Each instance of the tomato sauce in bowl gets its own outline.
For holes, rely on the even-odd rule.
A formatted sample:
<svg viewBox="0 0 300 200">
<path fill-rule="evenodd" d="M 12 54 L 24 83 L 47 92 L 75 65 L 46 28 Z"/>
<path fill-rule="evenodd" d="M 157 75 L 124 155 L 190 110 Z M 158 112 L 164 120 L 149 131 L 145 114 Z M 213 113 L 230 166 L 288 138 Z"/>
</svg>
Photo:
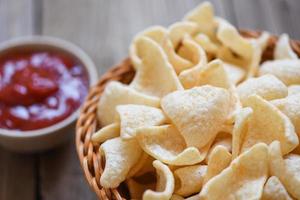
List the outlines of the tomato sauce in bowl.
<svg viewBox="0 0 300 200">
<path fill-rule="evenodd" d="M 11 52 L 4 56 L 0 57 L 0 128 L 5 129 L 25 131 L 34 130 L 48 127 L 62 121 L 68 117 L 79 108 L 88 92 L 89 84 L 89 77 L 85 68 L 80 62 L 70 55 L 61 52 L 41 51 L 27 51 Z"/>
</svg>

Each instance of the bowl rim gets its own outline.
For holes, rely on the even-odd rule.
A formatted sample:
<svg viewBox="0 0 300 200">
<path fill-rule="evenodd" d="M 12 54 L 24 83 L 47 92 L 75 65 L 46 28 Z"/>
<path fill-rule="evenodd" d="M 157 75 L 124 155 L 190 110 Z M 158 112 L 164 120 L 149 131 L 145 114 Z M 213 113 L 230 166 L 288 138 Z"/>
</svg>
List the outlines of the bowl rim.
<svg viewBox="0 0 300 200">
<path fill-rule="evenodd" d="M 91 58 L 78 46 L 70 42 L 63 39 L 58 38 L 51 36 L 23 36 L 19 37 L 4 41 L 4 42 L 0 43 L 0 55 L 3 51 L 15 48 L 19 48 L 25 46 L 35 45 L 39 46 L 46 46 L 56 48 L 64 52 L 68 53 L 72 55 L 80 61 L 88 72 L 89 82 L 89 88 L 96 83 L 98 78 L 98 73 L 95 65 Z M 26 131 L 16 130 L 12 130 L 0 128 L 0 136 L 10 138 L 32 138 L 47 135 L 58 131 L 74 122 L 79 115 L 82 105 L 74 111 L 71 115 L 59 122 L 50 126 L 44 128 Z"/>
</svg>

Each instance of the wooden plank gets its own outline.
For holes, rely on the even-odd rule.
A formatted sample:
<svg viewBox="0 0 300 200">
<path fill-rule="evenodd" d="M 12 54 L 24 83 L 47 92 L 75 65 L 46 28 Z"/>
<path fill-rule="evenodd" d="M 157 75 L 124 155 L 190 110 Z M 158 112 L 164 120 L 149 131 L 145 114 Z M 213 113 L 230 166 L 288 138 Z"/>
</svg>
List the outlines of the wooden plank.
<svg viewBox="0 0 300 200">
<path fill-rule="evenodd" d="M 254 0 L 250 1 L 244 0 L 232 0 L 233 2 L 234 11 L 236 14 L 237 22 L 237 26 L 240 28 L 244 29 L 261 30 L 265 30 L 269 31 L 273 33 L 278 33 L 277 24 L 276 26 L 277 21 L 274 20 L 272 16 L 272 11 L 270 5 L 271 5 L 273 1 L 272 2 L 268 0 Z"/>
<path fill-rule="evenodd" d="M 7 200 L 5 199 L 13 200 L 17 200 L 21 199 L 32 200 L 36 199 L 36 159 L 34 155 L 21 155 L 9 152 L 1 148 L 0 149 L 0 199 Z M 0 34 L 0 42 L 10 38 L 25 35 L 29 35 L 33 33 L 32 7 L 32 0 L 15 1 L 5 0 L 0 0 L 0 25 L 1 29 Z"/>
</svg>

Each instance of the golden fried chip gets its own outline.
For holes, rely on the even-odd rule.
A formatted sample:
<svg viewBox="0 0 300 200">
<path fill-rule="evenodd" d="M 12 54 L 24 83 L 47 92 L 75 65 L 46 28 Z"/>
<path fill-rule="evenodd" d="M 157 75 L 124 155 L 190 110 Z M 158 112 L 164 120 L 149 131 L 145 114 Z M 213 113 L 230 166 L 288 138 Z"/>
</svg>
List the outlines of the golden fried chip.
<svg viewBox="0 0 300 200">
<path fill-rule="evenodd" d="M 161 105 L 165 113 L 178 129 L 184 138 L 186 143 L 189 147 L 193 146 L 199 148 L 199 149 L 203 147 L 216 136 L 222 127 L 222 125 L 226 120 L 229 114 L 231 101 L 230 100 L 230 95 L 228 91 L 224 89 L 206 85 L 208 86 L 197 87 L 187 90 L 174 92 L 164 97 L 161 102 Z"/>
<path fill-rule="evenodd" d="M 172 66 L 169 62 L 167 57 L 163 50 L 155 41 L 145 37 L 141 37 L 137 39 L 136 44 L 139 48 L 143 49 L 140 56 L 142 60 L 141 66 L 139 67 L 133 80 L 130 84 L 130 88 L 131 87 L 139 91 L 149 95 L 154 96 L 161 97 L 173 91 L 183 89 L 183 88 Z"/>
<path fill-rule="evenodd" d="M 246 71 L 240 67 L 236 66 L 236 65 L 224 62 L 223 61 L 223 65 L 228 77 L 231 82 L 232 83 L 236 85 L 237 84 L 245 77 L 246 73 Z"/>
<path fill-rule="evenodd" d="M 140 57 L 143 50 L 142 47 L 137 45 L 136 42 L 139 37 L 147 37 L 155 41 L 159 44 L 162 44 L 165 39 L 167 36 L 167 29 L 161 26 L 152 26 L 141 32 L 136 35 L 131 44 L 129 48 L 129 55 L 132 63 L 135 69 L 138 69 L 139 67 L 142 63 L 142 61 Z"/>
<path fill-rule="evenodd" d="M 133 179 L 130 179 L 126 180 L 126 183 L 130 194 L 130 198 L 132 199 L 136 199 L 137 200 L 142 199 L 144 192 L 149 189 L 151 190 L 155 190 L 156 184 L 155 182 L 144 184 L 138 182 Z"/>
<path fill-rule="evenodd" d="M 210 158 L 211 154 L 216 147 L 220 146 L 224 148 L 229 152 L 232 152 L 232 134 L 228 132 L 219 132 L 216 137 L 205 159 L 205 163 L 208 163 L 208 161 Z"/>
<path fill-rule="evenodd" d="M 237 88 L 237 92 L 239 96 L 242 103 L 251 95 L 255 95 L 254 94 L 258 95 L 267 100 L 270 100 L 282 98 L 286 97 L 288 94 L 288 88 L 279 79 L 272 75 L 265 75 L 260 77 L 247 79 L 247 80 L 240 84 Z"/>
<path fill-rule="evenodd" d="M 198 25 L 196 23 L 192 22 L 184 21 L 186 22 L 177 22 L 173 24 L 168 28 L 168 32 L 169 36 L 174 48 L 177 49 L 178 45 L 182 42 L 183 38 L 187 36 L 192 36 L 197 33 L 198 29 Z"/>
<path fill-rule="evenodd" d="M 225 147 L 224 147 L 220 145 L 214 148 L 211 153 L 208 160 L 207 171 L 204 178 L 204 184 L 207 182 L 212 178 L 220 173 L 226 168 L 228 167 L 232 160 L 232 156 Z"/>
<path fill-rule="evenodd" d="M 193 60 L 197 62 L 193 67 L 188 69 L 182 70 L 180 71 L 179 76 L 180 81 L 184 87 L 185 88 L 191 88 L 197 85 L 197 83 L 199 79 L 199 73 L 201 72 L 201 68 L 207 64 L 207 59 L 205 51 L 203 50 L 201 46 L 200 46 L 191 39 L 189 38 L 187 38 L 183 41 L 184 45 L 184 46 L 189 47 L 191 53 L 188 54 L 191 54 L 193 56 Z"/>
<path fill-rule="evenodd" d="M 173 193 L 175 183 L 173 175 L 169 168 L 158 160 L 153 161 L 153 165 L 156 169 L 157 173 L 157 182 L 156 191 L 150 190 L 146 190 L 143 196 L 143 200 L 151 200 L 155 199 L 166 200 L 170 199 Z"/>
<path fill-rule="evenodd" d="M 270 174 L 279 178 L 279 179 L 286 189 L 294 198 L 299 199 L 300 199 L 300 189 L 299 191 L 300 183 L 300 156 L 295 154 L 291 154 L 287 155 L 284 159 L 282 156 L 282 152 L 280 146 L 281 146 L 279 142 L 278 141 L 274 141 L 269 147 L 269 158 Z"/>
<path fill-rule="evenodd" d="M 230 166 L 225 169 L 219 174 L 208 181 L 203 187 L 199 195 L 201 200 L 204 199 L 214 200 L 227 199 L 260 199 L 261 195 L 262 195 L 263 187 L 268 175 L 268 148 L 266 144 L 259 143 L 261 144 L 257 144 L 247 151 L 242 154 L 231 163 Z"/>
<path fill-rule="evenodd" d="M 159 98 L 149 96 L 141 93 L 119 82 L 113 81 L 106 85 L 105 89 L 99 101 L 97 109 L 97 113 L 101 126 L 105 126 L 114 122 L 117 114 L 116 109 L 115 109 L 117 105 L 132 104 L 146 105 L 154 107 L 159 107 L 160 102 Z"/>
<path fill-rule="evenodd" d="M 127 175 L 127 178 L 135 176 L 138 176 L 144 174 L 144 173 L 140 173 L 143 169 L 148 163 L 150 159 L 151 161 L 151 165 L 152 167 L 152 162 L 155 161 L 149 158 L 150 157 L 147 153 L 143 152 L 138 162 L 132 167 Z M 145 172 L 146 173 L 151 171 L 149 171 Z"/>
<path fill-rule="evenodd" d="M 264 200 L 292 200 L 292 199 L 289 195 L 284 187 L 280 181 L 276 176 L 271 176 L 273 177 L 270 177 L 264 187 L 263 194 L 261 199 Z"/>
<path fill-rule="evenodd" d="M 138 161 L 142 155 L 142 150 L 139 146 L 138 142 L 134 139 L 125 141 L 118 137 L 116 138 L 110 139 L 104 142 L 100 147 L 100 153 L 105 156 L 105 161 L 106 159 L 104 170 L 101 176 L 100 181 L 101 186 L 105 188 L 115 188 L 119 186 L 119 184 L 125 180 L 129 171 Z"/>
<path fill-rule="evenodd" d="M 109 139 L 110 139 L 121 136 L 120 135 L 120 127 L 119 123 L 115 123 L 108 125 L 102 128 L 92 135 L 92 142 L 95 144 L 100 144 Z"/>
<path fill-rule="evenodd" d="M 164 114 L 160 109 L 148 106 L 140 105 L 126 104 L 128 105 L 121 105 L 116 107 L 116 109 L 120 117 L 120 123 L 121 127 L 120 134 L 123 139 L 129 139 L 135 136 L 135 132 L 137 128 L 149 126 L 154 126 L 161 125 L 167 122 L 167 120 Z"/>
<path fill-rule="evenodd" d="M 251 116 L 247 133 L 244 138 L 243 144 L 241 148 L 241 153 L 255 144 L 261 142 L 269 144 L 276 140 L 280 141 L 283 152 L 284 155 L 292 151 L 299 143 L 297 134 L 295 132 L 294 127 L 290 120 L 282 112 L 269 102 L 256 95 L 251 95 L 245 102 L 245 106 L 252 108 L 253 112 L 252 116 Z"/>
<path fill-rule="evenodd" d="M 199 151 L 196 147 L 188 147 L 187 149 L 184 139 L 175 127 L 171 125 L 163 125 L 165 126 L 140 128 L 137 131 L 136 137 L 144 151 L 155 158 L 165 163 L 172 165 L 190 165 L 195 164 L 200 162 L 204 159 L 211 144 L 212 143 L 208 142 L 209 144 L 205 147 Z"/>
<path fill-rule="evenodd" d="M 276 44 L 274 52 L 274 57 L 276 60 L 285 59 L 298 59 L 298 58 L 297 54 L 293 51 L 291 46 L 290 45 L 289 40 L 289 36 L 286 34 L 282 34 L 279 38 Z"/>
<path fill-rule="evenodd" d="M 197 42 L 205 51 L 214 55 L 216 55 L 218 51 L 219 45 L 218 43 L 214 43 L 208 36 L 202 33 L 200 33 L 194 37 L 195 42 Z"/>
<path fill-rule="evenodd" d="M 279 99 L 271 101 L 272 104 L 274 105 L 286 115 L 290 119 L 293 124 L 295 128 L 296 133 L 300 136 L 300 93 L 298 94 L 292 95 L 285 97 L 287 98 Z"/>
<path fill-rule="evenodd" d="M 224 62 L 229 63 L 234 65 L 239 66 L 244 69 L 247 69 L 247 67 L 249 63 L 250 62 L 246 60 L 232 52 L 229 48 L 225 46 L 221 46 L 218 50 L 216 57 L 220 59 Z"/>
<path fill-rule="evenodd" d="M 223 19 L 219 18 L 218 17 L 218 22 L 217 37 L 222 43 L 224 45 L 231 49 L 231 50 L 245 59 L 249 59 L 252 57 L 253 53 L 253 48 L 251 43 L 250 40 L 246 39 L 247 38 L 242 37 L 235 27 L 228 22 Z"/>
<path fill-rule="evenodd" d="M 274 75 L 287 85 L 287 86 L 295 84 L 300 84 L 300 60 L 295 60 L 285 59 L 283 60 L 277 60 L 264 62 L 261 66 L 259 70 L 259 75 L 269 74 L 273 74 Z"/>
<path fill-rule="evenodd" d="M 288 88 L 288 95 L 300 94 L 300 85 L 290 85 Z"/>
<path fill-rule="evenodd" d="M 242 145 L 249 130 L 249 125 L 251 117 L 252 117 L 253 111 L 251 108 L 247 107 L 245 108 L 243 108 L 236 113 L 235 118 L 235 122 L 232 135 L 232 156 L 234 160 L 239 154 L 240 154 Z"/>
<path fill-rule="evenodd" d="M 184 20 L 191 21 L 197 23 L 199 28 L 199 32 L 203 33 L 209 36 L 210 38 L 215 39 L 215 31 L 217 24 L 215 20 L 214 13 L 214 9 L 211 3 L 209 2 L 203 2 L 198 6 L 188 13 L 186 15 L 184 18 Z"/>
<path fill-rule="evenodd" d="M 205 165 L 195 165 L 191 166 L 188 166 L 177 169 L 174 171 L 175 183 L 175 192 L 173 193 L 180 195 L 184 197 L 186 197 L 196 193 L 199 192 L 202 187 L 204 178 L 205 175 L 207 170 L 207 166 Z"/>
</svg>

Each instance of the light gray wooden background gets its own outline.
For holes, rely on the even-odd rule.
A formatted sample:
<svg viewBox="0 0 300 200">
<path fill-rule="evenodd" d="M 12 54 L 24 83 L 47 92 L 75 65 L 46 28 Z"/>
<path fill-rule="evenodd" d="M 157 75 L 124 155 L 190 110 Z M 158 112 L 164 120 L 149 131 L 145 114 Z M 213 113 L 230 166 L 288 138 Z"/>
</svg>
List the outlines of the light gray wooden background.
<svg viewBox="0 0 300 200">
<path fill-rule="evenodd" d="M 202 1 L 194 0 L 85 0 L 0 0 L 0 42 L 18 36 L 35 34 L 56 36 L 73 42 L 84 49 L 94 60 L 98 68 L 99 74 L 103 74 L 108 68 L 115 64 L 127 55 L 128 46 L 133 35 L 148 26 L 157 24 L 168 25 L 179 19 L 189 10 Z M 32 200 L 36 199 L 49 200 L 73 200 L 81 199 L 88 200 L 96 198 L 85 181 L 76 154 L 73 140 L 63 146 L 51 151 L 34 155 L 20 155 L 12 153 L 0 148 L 0 200 Z M 300 0 L 213 0 L 217 14 L 227 19 L 240 28 L 267 30 L 277 34 L 285 32 L 289 34 L 294 38 L 300 38 L 300 29 L 299 22 Z M 75 130 L 70 130 L 71 135 Z"/>
</svg>

